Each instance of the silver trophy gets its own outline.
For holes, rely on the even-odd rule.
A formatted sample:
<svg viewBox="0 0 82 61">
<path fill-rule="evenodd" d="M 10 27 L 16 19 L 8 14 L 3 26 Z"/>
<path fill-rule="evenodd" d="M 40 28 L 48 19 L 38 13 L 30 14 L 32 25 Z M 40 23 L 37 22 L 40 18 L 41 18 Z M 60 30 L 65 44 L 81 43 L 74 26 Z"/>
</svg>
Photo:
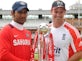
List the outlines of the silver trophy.
<svg viewBox="0 0 82 61">
<path fill-rule="evenodd" d="M 41 23 L 39 26 L 38 31 L 39 29 L 39 33 L 42 33 L 44 35 L 48 33 L 50 29 L 49 28 L 47 24 L 45 23 Z"/>
<path fill-rule="evenodd" d="M 39 56 L 39 60 L 37 61 L 47 61 L 43 58 L 43 54 L 44 44 L 44 35 L 48 34 L 50 30 L 47 24 L 45 23 L 41 23 L 38 28 L 38 46 Z"/>
</svg>

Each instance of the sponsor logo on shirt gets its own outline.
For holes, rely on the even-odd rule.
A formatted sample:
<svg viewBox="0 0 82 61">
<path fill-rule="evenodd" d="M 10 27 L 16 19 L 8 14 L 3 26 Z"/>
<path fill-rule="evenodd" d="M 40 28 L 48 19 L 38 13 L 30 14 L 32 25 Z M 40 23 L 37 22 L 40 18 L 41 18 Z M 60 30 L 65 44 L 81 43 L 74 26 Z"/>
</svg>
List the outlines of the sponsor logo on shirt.
<svg viewBox="0 0 82 61">
<path fill-rule="evenodd" d="M 60 56 L 61 50 L 62 49 L 58 47 L 54 47 L 55 49 L 54 48 L 55 54 L 55 56 Z"/>
<path fill-rule="evenodd" d="M 62 36 L 62 40 L 65 40 L 66 36 L 66 34 L 63 34 Z"/>
<path fill-rule="evenodd" d="M 14 47 L 15 46 L 22 45 L 30 45 L 30 41 L 26 39 L 14 39 L 13 42 Z"/>
<path fill-rule="evenodd" d="M 18 37 L 18 35 L 14 35 L 14 37 Z"/>
</svg>

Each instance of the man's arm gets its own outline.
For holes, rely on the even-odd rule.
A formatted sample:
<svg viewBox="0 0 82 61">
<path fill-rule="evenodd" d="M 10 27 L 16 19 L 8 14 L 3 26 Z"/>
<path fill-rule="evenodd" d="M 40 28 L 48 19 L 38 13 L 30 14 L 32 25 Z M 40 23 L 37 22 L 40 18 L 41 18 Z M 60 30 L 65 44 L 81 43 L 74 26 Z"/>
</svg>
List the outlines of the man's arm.
<svg viewBox="0 0 82 61">
<path fill-rule="evenodd" d="M 80 61 L 81 58 L 82 60 L 82 42 L 81 44 L 82 41 L 80 37 L 78 38 L 77 39 L 75 43 L 75 46 L 77 51 L 67 60 L 69 61 Z"/>
</svg>

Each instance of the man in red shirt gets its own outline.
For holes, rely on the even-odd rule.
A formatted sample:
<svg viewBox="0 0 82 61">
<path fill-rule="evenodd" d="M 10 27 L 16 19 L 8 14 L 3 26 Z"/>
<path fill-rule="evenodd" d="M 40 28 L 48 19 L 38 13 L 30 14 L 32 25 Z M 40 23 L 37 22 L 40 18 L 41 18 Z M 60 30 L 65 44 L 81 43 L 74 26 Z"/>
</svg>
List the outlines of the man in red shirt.
<svg viewBox="0 0 82 61">
<path fill-rule="evenodd" d="M 13 4 L 11 14 L 13 19 L 12 22 L 11 22 L 5 26 L 4 27 L 0 32 L 0 61 L 30 61 L 31 57 L 31 32 L 28 30 L 24 29 L 23 25 L 26 21 L 26 18 L 29 10 L 27 6 L 27 3 L 22 1 L 18 1 Z"/>
</svg>

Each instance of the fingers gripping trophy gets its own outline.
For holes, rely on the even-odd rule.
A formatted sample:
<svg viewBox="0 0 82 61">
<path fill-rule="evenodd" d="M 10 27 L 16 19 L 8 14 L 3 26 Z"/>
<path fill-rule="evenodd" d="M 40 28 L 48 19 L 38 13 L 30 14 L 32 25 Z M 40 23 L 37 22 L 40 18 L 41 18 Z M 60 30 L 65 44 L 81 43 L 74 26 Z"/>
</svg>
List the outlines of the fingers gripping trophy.
<svg viewBox="0 0 82 61">
<path fill-rule="evenodd" d="M 38 40 L 37 49 L 34 51 L 37 51 L 39 53 L 38 56 L 38 61 L 47 61 L 44 59 L 44 55 L 45 51 L 44 52 L 45 47 L 44 44 L 45 46 L 45 41 L 44 36 L 49 33 L 50 30 L 47 24 L 45 23 L 41 23 L 38 28 Z"/>
</svg>

